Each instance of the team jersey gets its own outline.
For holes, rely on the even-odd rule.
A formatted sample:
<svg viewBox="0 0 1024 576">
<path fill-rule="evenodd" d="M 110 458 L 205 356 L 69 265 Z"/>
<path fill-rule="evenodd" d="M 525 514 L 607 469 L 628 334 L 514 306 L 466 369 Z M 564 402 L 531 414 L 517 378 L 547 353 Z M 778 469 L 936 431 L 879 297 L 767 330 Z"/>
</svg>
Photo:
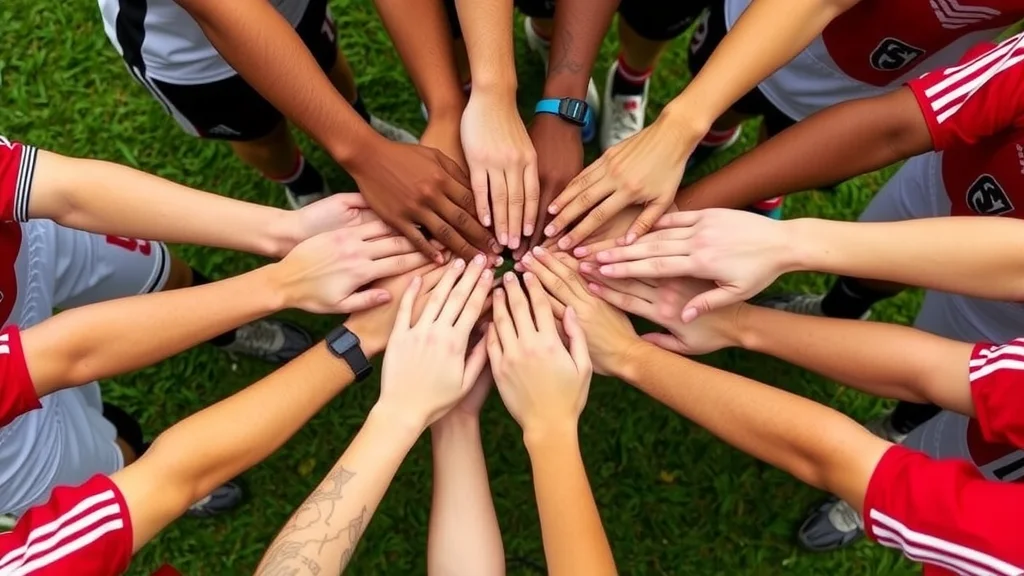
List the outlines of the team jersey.
<svg viewBox="0 0 1024 576">
<path fill-rule="evenodd" d="M 994 39 L 1003 30 L 1024 17 L 1024 0 L 861 0 L 858 4 L 833 20 L 811 44 L 792 60 L 759 84 L 760 90 L 780 111 L 798 121 L 826 107 L 848 100 L 880 95 L 927 71 L 952 64 L 970 47 L 980 42 Z M 726 26 L 731 28 L 752 0 L 726 0 Z"/>
<path fill-rule="evenodd" d="M 38 308 L 30 289 L 19 288 L 18 279 L 27 278 L 30 273 L 30 260 L 35 257 L 31 239 L 32 231 L 22 223 L 28 221 L 28 207 L 35 167 L 37 151 L 34 147 L 10 141 L 0 135 L 0 325 L 6 325 L 12 318 L 20 325 L 27 327 L 50 316 L 51 310 L 38 310 L 27 319 L 24 312 Z"/>
<path fill-rule="evenodd" d="M 997 45 L 986 43 L 969 51 L 959 64 L 929 73 L 908 83 L 926 120 L 936 150 L 941 152 L 939 180 L 951 203 L 951 216 L 982 215 L 1022 217 L 1024 208 L 1024 35 L 1016 35 Z"/>
<path fill-rule="evenodd" d="M 235 75 L 233 68 L 221 57 L 192 17 L 174 0 L 98 0 L 106 34 L 127 64 L 132 73 L 144 84 L 150 78 L 172 84 L 189 85 L 212 83 Z M 293 27 L 297 26 L 310 0 L 268 0 Z"/>
<path fill-rule="evenodd" d="M 1016 576 L 1024 574 L 1024 536 L 1019 529 L 1019 522 L 1024 512 L 1024 485 L 1020 481 L 1024 460 L 1003 464 L 999 469 L 979 470 L 977 460 L 954 458 L 952 454 L 935 453 L 932 443 L 924 443 L 924 453 L 905 446 L 893 446 L 881 459 L 870 480 L 864 504 L 864 523 L 868 535 L 880 544 L 902 550 L 907 557 L 925 564 L 925 575 Z M 974 347 L 968 372 L 976 418 L 970 426 L 979 436 L 978 445 L 989 445 L 984 460 L 994 454 L 1014 452 L 1016 447 L 1024 447 L 1024 338 L 1005 345 L 978 344 Z M 991 481 L 993 471 L 997 477 L 1018 480 L 1009 482 Z"/>
<path fill-rule="evenodd" d="M 30 377 L 21 343 L 20 333 L 17 326 L 9 326 L 0 330 L 0 427 L 5 426 L 22 414 L 42 407 Z"/>
<path fill-rule="evenodd" d="M 112 576 L 121 574 L 128 568 L 133 548 L 132 527 L 128 508 L 122 493 L 108 476 L 96 475 L 80 486 L 55 488 L 47 503 L 29 509 L 20 519 L 12 531 L 0 534 L 0 575 L 5 576 Z"/>
</svg>

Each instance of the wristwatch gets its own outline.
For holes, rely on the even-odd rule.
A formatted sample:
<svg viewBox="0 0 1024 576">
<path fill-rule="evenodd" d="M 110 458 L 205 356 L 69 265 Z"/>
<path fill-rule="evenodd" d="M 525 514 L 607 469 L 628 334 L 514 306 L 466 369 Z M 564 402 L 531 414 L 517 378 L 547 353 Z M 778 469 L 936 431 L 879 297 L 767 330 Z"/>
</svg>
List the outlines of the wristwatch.
<svg viewBox="0 0 1024 576">
<path fill-rule="evenodd" d="M 355 376 L 355 381 L 361 381 L 372 375 L 373 367 L 369 362 L 361 348 L 359 338 L 344 325 L 340 325 L 329 333 L 326 337 L 326 346 L 334 356 L 343 360 L 348 364 Z"/>
<path fill-rule="evenodd" d="M 543 99 L 538 102 L 535 108 L 535 114 L 539 114 L 543 113 L 555 115 L 570 123 L 580 127 L 585 127 L 590 120 L 592 112 L 586 101 L 573 98 L 566 98 L 556 99 L 552 98 L 550 99 Z"/>
</svg>

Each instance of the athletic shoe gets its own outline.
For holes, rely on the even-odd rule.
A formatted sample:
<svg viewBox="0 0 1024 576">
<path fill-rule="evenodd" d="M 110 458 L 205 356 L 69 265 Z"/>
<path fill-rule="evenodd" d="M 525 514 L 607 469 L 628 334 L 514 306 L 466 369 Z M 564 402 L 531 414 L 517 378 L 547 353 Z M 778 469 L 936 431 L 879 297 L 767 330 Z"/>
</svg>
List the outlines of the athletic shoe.
<svg viewBox="0 0 1024 576">
<path fill-rule="evenodd" d="M 583 142 L 588 143 L 592 141 L 597 132 L 596 120 L 601 110 L 601 102 L 594 79 L 589 79 L 587 94 L 585 99 L 591 110 L 590 122 L 582 129 Z M 550 57 L 550 42 L 540 37 L 534 30 L 531 17 L 525 17 L 524 22 L 524 31 L 529 48 L 540 56 L 544 64 L 545 74 L 548 70 Z"/>
<path fill-rule="evenodd" d="M 205 518 L 225 513 L 237 508 L 244 501 L 244 490 L 236 483 L 230 481 L 218 487 L 212 492 L 189 507 L 186 514 L 193 517 Z"/>
<path fill-rule="evenodd" d="M 387 122 L 371 115 L 369 123 L 374 130 L 389 140 L 401 143 L 417 144 L 420 140 L 407 130 Z"/>
<path fill-rule="evenodd" d="M 771 199 L 760 201 L 746 208 L 746 210 L 775 220 L 781 220 L 783 214 L 782 210 L 785 196 L 780 196 Z"/>
<path fill-rule="evenodd" d="M 799 543 L 807 550 L 819 552 L 831 551 L 847 547 L 864 535 L 863 519 L 848 503 L 832 496 L 814 511 L 800 527 L 797 536 Z M 880 438 L 899 444 L 906 438 L 906 434 L 900 433 L 893 428 L 891 422 L 891 411 L 865 424 L 865 428 Z"/>
<path fill-rule="evenodd" d="M 825 317 L 820 307 L 825 295 L 805 294 L 785 294 L 781 295 L 761 298 L 755 298 L 752 302 L 756 305 L 799 314 Z M 870 310 L 860 317 L 861 320 L 867 320 L 871 315 Z"/>
<path fill-rule="evenodd" d="M 2 514 L 0 517 L 0 535 L 4 532 L 8 532 L 14 528 L 16 524 L 18 519 L 14 515 L 10 514 Z"/>
<path fill-rule="evenodd" d="M 296 195 L 286 184 L 284 187 L 286 198 L 290 206 L 293 210 L 297 210 L 312 203 L 327 197 L 332 194 L 325 180 L 323 191 L 318 193 Z"/>
<path fill-rule="evenodd" d="M 221 347 L 225 352 L 253 357 L 272 363 L 283 364 L 295 358 L 311 347 L 314 341 L 311 335 L 304 329 L 292 323 L 268 317 L 242 326 L 235 331 L 235 339 L 231 344 Z"/>
<path fill-rule="evenodd" d="M 724 142 L 720 144 L 712 146 L 702 144 L 698 144 L 688 159 L 686 165 L 686 170 L 689 170 L 704 163 L 714 155 L 726 150 L 736 144 L 742 138 L 742 127 L 737 127 L 732 135 Z"/>
<path fill-rule="evenodd" d="M 650 85 L 650 79 L 645 80 L 643 91 L 641 95 L 614 94 L 613 89 L 615 76 L 618 69 L 617 60 L 609 69 L 606 81 L 600 128 L 599 144 L 603 151 L 629 138 L 638 133 L 644 128 L 645 120 L 645 114 Z"/>
</svg>

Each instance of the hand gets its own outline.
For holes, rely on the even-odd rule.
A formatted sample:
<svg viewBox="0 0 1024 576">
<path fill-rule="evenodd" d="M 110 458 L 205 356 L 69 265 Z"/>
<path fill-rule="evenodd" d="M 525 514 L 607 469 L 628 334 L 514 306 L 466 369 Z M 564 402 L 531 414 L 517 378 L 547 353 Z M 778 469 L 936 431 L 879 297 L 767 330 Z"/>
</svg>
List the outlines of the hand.
<svg viewBox="0 0 1024 576">
<path fill-rule="evenodd" d="M 531 235 L 534 231 L 538 209 L 539 191 L 536 154 L 516 107 L 514 96 L 510 101 L 480 89 L 472 92 L 461 121 L 461 136 L 470 172 L 470 177 L 479 221 L 490 227 L 491 219 L 488 197 L 494 213 L 494 224 L 498 243 L 514 250 L 519 247 L 523 235 Z"/>
<path fill-rule="evenodd" d="M 658 231 L 644 237 L 635 245 L 604 250 L 596 254 L 602 275 L 615 278 L 630 277 L 694 277 L 713 281 L 717 286 L 696 295 L 685 304 L 681 316 L 685 323 L 700 315 L 751 298 L 769 285 L 781 274 L 795 269 L 792 246 L 786 223 L 743 211 L 723 209 L 708 209 L 698 211 L 673 213 L 660 219 L 655 227 Z"/>
<path fill-rule="evenodd" d="M 460 115 L 449 118 L 441 115 L 432 115 L 420 139 L 421 145 L 437 149 L 443 154 L 454 161 L 464 173 L 468 174 L 469 170 L 463 150 L 460 131 Z"/>
<path fill-rule="evenodd" d="M 534 119 L 529 129 L 529 134 L 537 155 L 539 182 L 539 207 L 545 207 L 554 199 L 583 168 L 584 155 L 581 129 L 551 114 L 538 114 Z M 544 242 L 545 238 L 543 231 L 550 217 L 546 210 L 538 210 L 536 225 L 528 242 L 524 242 L 514 254 L 515 259 L 519 260 L 526 251 Z"/>
<path fill-rule="evenodd" d="M 625 244 L 631 244 L 640 236 L 647 232 L 672 203 L 681 183 L 687 158 L 696 144 L 684 142 L 680 135 L 673 133 L 672 126 L 659 120 L 641 132 L 609 149 L 595 162 L 585 169 L 549 206 L 549 213 L 558 215 L 545 229 L 545 236 L 554 237 L 586 213 L 585 218 L 557 242 L 560 250 L 568 250 L 578 245 L 608 220 L 630 205 L 639 205 L 645 207 L 625 234 Z"/>
<path fill-rule="evenodd" d="M 340 228 L 356 226 L 380 219 L 370 208 L 361 194 L 351 192 L 334 194 L 293 211 L 287 213 L 288 217 L 295 218 L 298 238 L 295 242 L 300 242 L 318 234 Z"/>
<path fill-rule="evenodd" d="M 299 308 L 312 313 L 348 313 L 385 303 L 391 298 L 386 290 L 374 288 L 356 292 L 363 286 L 375 280 L 404 273 L 424 265 L 427 261 L 407 239 L 391 235 L 391 230 L 382 222 L 377 221 L 323 233 L 301 242 L 280 262 L 270 265 L 275 284 L 285 296 L 287 307 Z"/>
<path fill-rule="evenodd" d="M 458 416 L 471 418 L 477 421 L 481 410 L 491 389 L 493 381 L 493 377 L 489 365 L 485 365 L 483 369 L 466 396 L 443 418 L 437 423 L 439 424 L 451 418 Z M 482 344 L 479 338 L 472 348 L 475 349 L 477 345 Z"/>
<path fill-rule="evenodd" d="M 550 252 L 541 248 L 536 248 L 524 257 L 522 261 L 527 270 L 535 274 L 550 295 L 559 303 L 553 307 L 557 315 L 559 307 L 572 307 L 576 313 L 586 338 L 595 372 L 605 375 L 612 375 L 616 367 L 621 365 L 639 339 L 629 321 L 623 313 L 595 296 L 588 291 L 577 271 L 579 263 L 570 256 L 561 253 L 557 258 Z"/>
<path fill-rule="evenodd" d="M 493 272 L 486 268 L 486 258 L 479 256 L 467 267 L 462 260 L 457 260 L 447 268 L 417 321 L 413 321 L 413 304 L 422 287 L 422 279 L 414 279 L 403 296 L 384 360 L 379 407 L 424 429 L 441 417 L 467 394 L 486 363 L 486 347 L 479 343 L 467 358 L 468 339 L 490 290 Z"/>
<path fill-rule="evenodd" d="M 442 261 L 440 250 L 429 243 L 420 227 L 460 257 L 467 259 L 489 250 L 499 254 L 501 250 L 491 235 L 473 216 L 473 196 L 469 188 L 469 180 L 456 164 L 437 150 L 422 146 L 383 141 L 359 166 L 349 168 L 366 202 L 381 219 L 407 238 L 426 256 L 438 262 Z"/>
<path fill-rule="evenodd" d="M 610 279 L 601 277 L 593 264 L 581 263 L 581 271 L 589 281 L 588 289 L 603 300 L 621 310 L 645 318 L 666 328 L 672 335 L 655 333 L 642 335 L 642 338 L 665 349 L 681 354 L 698 355 L 710 353 L 727 347 L 738 346 L 736 320 L 740 305 L 734 305 L 704 316 L 695 322 L 683 323 L 680 317 L 682 306 L 694 296 L 713 287 L 706 281 L 688 278 L 676 279 Z"/>
<path fill-rule="evenodd" d="M 503 277 L 504 290 L 500 288 L 495 291 L 494 321 L 488 331 L 487 349 L 499 392 L 507 408 L 528 435 L 556 427 L 571 426 L 573 430 L 586 403 L 592 372 L 586 340 L 572 307 L 566 307 L 563 323 L 570 340 L 569 350 L 563 345 L 556 329 L 556 322 L 545 291 L 537 277 L 529 273 L 524 277 L 530 298 L 523 293 L 516 275 L 510 272 Z"/>
</svg>

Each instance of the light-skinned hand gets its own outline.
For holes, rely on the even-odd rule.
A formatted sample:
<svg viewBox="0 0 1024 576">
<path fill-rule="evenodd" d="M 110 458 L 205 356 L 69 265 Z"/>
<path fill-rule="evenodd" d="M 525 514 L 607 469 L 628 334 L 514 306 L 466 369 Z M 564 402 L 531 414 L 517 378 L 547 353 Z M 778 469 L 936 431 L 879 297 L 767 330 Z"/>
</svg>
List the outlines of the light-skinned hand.
<svg viewBox="0 0 1024 576">
<path fill-rule="evenodd" d="M 524 293 L 516 276 L 507 272 L 503 278 L 503 287 L 495 291 L 494 320 L 488 331 L 487 350 L 498 390 L 507 408 L 523 429 L 526 436 L 554 429 L 575 428 L 588 396 L 592 370 L 586 339 L 572 307 L 566 307 L 563 323 L 570 342 L 567 350 L 559 338 L 553 313 L 541 282 L 530 272 L 524 276 L 529 296 Z"/>
<path fill-rule="evenodd" d="M 353 227 L 380 219 L 370 208 L 361 194 L 354 192 L 347 192 L 334 194 L 293 211 L 288 212 L 288 217 L 296 222 L 296 242 L 300 242 L 318 234 L 345 227 Z"/>
</svg>

